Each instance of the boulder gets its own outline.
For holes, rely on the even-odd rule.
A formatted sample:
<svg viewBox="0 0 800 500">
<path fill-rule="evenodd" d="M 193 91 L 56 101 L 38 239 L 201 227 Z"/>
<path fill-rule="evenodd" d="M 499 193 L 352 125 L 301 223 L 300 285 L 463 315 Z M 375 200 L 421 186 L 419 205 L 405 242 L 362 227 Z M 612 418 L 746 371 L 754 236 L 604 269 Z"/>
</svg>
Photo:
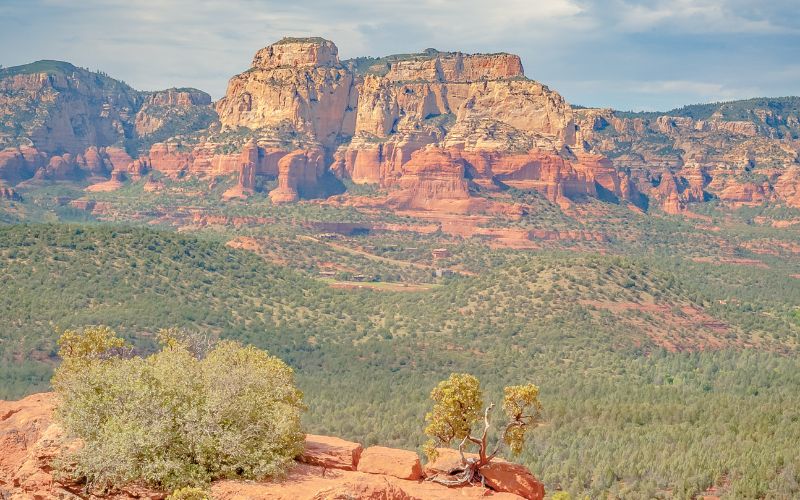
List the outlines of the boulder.
<svg viewBox="0 0 800 500">
<path fill-rule="evenodd" d="M 378 446 L 373 446 L 364 450 L 361 456 L 358 466 L 358 471 L 373 474 L 379 474 L 391 476 L 407 480 L 416 480 L 422 478 L 422 470 L 420 461 L 418 456 L 415 452 Z"/>
<path fill-rule="evenodd" d="M 527 467 L 521 465 L 508 462 L 495 460 L 484 466 L 480 470 L 481 475 L 484 477 L 486 485 L 496 491 L 512 493 L 523 497 L 530 500 L 542 500 L 544 497 L 544 485 L 535 478 Z"/>
<path fill-rule="evenodd" d="M 393 483 L 387 478 L 376 478 L 376 481 L 370 481 L 356 480 L 319 491 L 313 498 L 313 500 L 348 500 L 352 499 L 369 500 L 413 500 L 416 498 L 410 495 L 399 486 Z"/>
<path fill-rule="evenodd" d="M 308 464 L 328 468 L 354 471 L 357 469 L 363 448 L 360 444 L 333 437 L 307 434 L 306 437 L 305 451 L 298 457 L 298 461 Z"/>
</svg>

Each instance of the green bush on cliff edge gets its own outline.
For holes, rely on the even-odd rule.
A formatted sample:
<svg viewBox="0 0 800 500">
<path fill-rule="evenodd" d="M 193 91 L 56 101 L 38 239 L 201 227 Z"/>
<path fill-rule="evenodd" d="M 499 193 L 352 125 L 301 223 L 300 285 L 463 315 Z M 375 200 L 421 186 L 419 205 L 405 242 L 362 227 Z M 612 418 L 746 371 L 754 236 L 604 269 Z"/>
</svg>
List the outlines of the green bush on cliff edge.
<svg viewBox="0 0 800 500">
<path fill-rule="evenodd" d="M 283 474 L 295 456 L 303 450 L 304 435 L 301 431 L 302 393 L 295 387 L 293 371 L 282 361 L 261 350 L 229 341 L 214 344 L 173 329 L 160 331 L 161 351 L 146 357 L 138 356 L 108 327 L 92 327 L 79 331 L 64 331 L 59 342 L 63 362 L 54 375 L 53 386 L 60 398 L 57 416 L 68 434 L 81 439 L 85 445 L 60 457 L 56 465 L 61 474 L 86 482 L 88 489 L 101 492 L 130 482 L 139 482 L 169 490 L 189 486 L 202 486 L 217 478 L 259 479 Z"/>
</svg>

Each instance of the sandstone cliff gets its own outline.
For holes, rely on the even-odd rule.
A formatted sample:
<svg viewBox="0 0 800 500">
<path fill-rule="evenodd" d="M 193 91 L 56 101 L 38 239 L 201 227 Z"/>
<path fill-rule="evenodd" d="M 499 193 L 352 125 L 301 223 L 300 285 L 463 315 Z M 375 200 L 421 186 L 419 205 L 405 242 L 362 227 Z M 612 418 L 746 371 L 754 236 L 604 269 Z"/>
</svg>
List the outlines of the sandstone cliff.
<svg viewBox="0 0 800 500">
<path fill-rule="evenodd" d="M 230 130 L 245 126 L 266 141 L 280 142 L 286 132 L 305 139 L 304 147 L 319 147 L 333 173 L 356 183 L 369 183 L 400 190 L 387 201 L 388 205 L 422 209 L 463 211 L 467 203 L 450 203 L 458 191 L 458 199 L 469 199 L 465 175 L 472 174 L 487 186 L 506 179 L 534 189 L 542 187 L 554 201 L 574 192 L 593 193 L 592 162 L 576 169 L 581 160 L 568 151 L 575 141 L 575 128 L 572 110 L 562 97 L 545 86 L 525 78 L 519 57 L 509 54 L 473 55 L 433 51 L 405 57 L 391 56 L 380 60 L 340 62 L 335 44 L 319 38 L 282 40 L 257 52 L 250 70 L 232 78 L 225 97 L 216 105 L 222 125 Z M 432 145 L 447 149 L 462 165 L 456 169 L 440 155 L 421 154 L 412 162 L 414 153 Z M 297 200 L 286 174 L 286 180 L 272 196 L 274 201 L 283 202 Z M 620 195 L 620 182 L 612 168 L 601 173 Z M 506 162 L 508 156 L 525 155 L 528 161 Z M 312 176 L 303 176 L 307 185 L 313 184 Z"/>
<path fill-rule="evenodd" d="M 345 128 L 344 118 L 350 106 L 353 74 L 340 65 L 336 46 L 327 40 L 311 38 L 307 39 L 284 39 L 256 53 L 250 70 L 231 79 L 225 97 L 215 104 L 221 124 L 226 127 L 246 127 L 252 129 L 275 128 L 285 122 L 295 132 L 306 134 L 323 145 L 332 146 Z"/>
<path fill-rule="evenodd" d="M 50 60 L 0 71 L 0 110 L 10 118 L 0 128 L 0 179 L 11 187 L 27 180 L 88 180 L 98 184 L 95 189 L 112 189 L 153 169 L 176 179 L 186 176 L 233 176 L 239 181 L 223 198 L 246 198 L 255 191 L 258 177 L 277 178 L 279 187 L 270 196 L 275 203 L 293 202 L 304 196 L 326 196 L 321 179 L 330 171 L 343 181 L 375 185 L 390 193 L 383 203 L 388 207 L 462 213 L 499 205 L 482 201 L 510 187 L 538 191 L 564 209 L 585 196 L 678 214 L 703 201 L 718 200 L 729 206 L 778 202 L 800 207 L 798 176 L 800 165 L 800 98 L 763 99 L 687 107 L 667 113 L 626 113 L 603 109 L 573 109 L 556 91 L 526 77 L 519 57 L 512 54 L 468 54 L 428 49 L 420 53 L 340 61 L 335 43 L 321 38 L 285 38 L 256 52 L 249 70 L 231 78 L 225 97 L 212 106 L 209 95 L 190 88 L 141 93 L 114 79 Z"/>
<path fill-rule="evenodd" d="M 157 92 L 140 92 L 101 73 L 95 73 L 60 61 L 40 61 L 35 63 L 0 70 L 0 112 L 4 118 L 0 126 L 0 179 L 15 184 L 33 177 L 57 180 L 79 180 L 88 176 L 109 176 L 112 170 L 126 170 L 139 149 L 146 152 L 149 143 L 160 138 L 207 127 L 215 117 L 208 94 L 194 89 L 173 89 Z"/>
<path fill-rule="evenodd" d="M 616 169 L 630 173 L 632 181 L 638 189 L 668 213 L 682 213 L 690 204 L 716 199 L 729 206 L 752 205 L 767 202 L 777 202 L 798 206 L 796 172 L 800 164 L 800 147 L 796 140 L 800 132 L 800 98 L 782 98 L 771 100 L 758 99 L 710 105 L 689 106 L 663 114 L 653 113 L 621 113 L 606 109 L 582 109 L 577 111 L 578 141 L 585 150 L 607 155 Z"/>
</svg>

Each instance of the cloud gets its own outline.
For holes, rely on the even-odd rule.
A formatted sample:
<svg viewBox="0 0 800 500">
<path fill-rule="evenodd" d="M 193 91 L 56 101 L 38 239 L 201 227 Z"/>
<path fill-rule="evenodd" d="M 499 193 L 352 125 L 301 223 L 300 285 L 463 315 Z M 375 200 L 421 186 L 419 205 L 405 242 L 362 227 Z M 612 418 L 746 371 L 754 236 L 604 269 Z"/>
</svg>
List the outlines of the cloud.
<svg viewBox="0 0 800 500">
<path fill-rule="evenodd" d="M 753 33 L 757 34 L 798 33 L 798 27 L 784 26 L 776 23 L 778 17 L 764 11 L 743 8 L 753 3 L 733 0 L 659 0 L 655 2 L 628 1 L 620 0 L 620 14 L 617 28 L 632 32 L 649 31 L 660 27 L 680 32 L 704 33 Z"/>
<path fill-rule="evenodd" d="M 731 87 L 721 83 L 685 80 L 668 80 L 666 81 L 654 81 L 628 82 L 624 85 L 629 91 L 644 94 L 684 93 L 701 97 L 720 99 L 733 99 L 752 95 L 757 89 L 752 87 L 748 88 L 744 87 L 739 88 Z"/>
<path fill-rule="evenodd" d="M 796 93 L 795 78 L 779 73 L 800 51 L 800 13 L 795 0 L 545 0 L 292 0 L 43 0 L 1 0 L 0 5 L 0 64 L 8 66 L 45 58 L 60 59 L 104 71 L 142 89 L 157 89 L 175 85 L 200 87 L 219 99 L 230 76 L 247 69 L 254 51 L 284 36 L 319 35 L 336 41 L 342 58 L 416 51 L 429 47 L 470 52 L 510 51 L 521 54 L 527 73 L 565 94 L 572 102 L 625 107 L 630 99 L 643 106 L 683 105 L 675 100 L 723 97 L 748 91 L 781 94 Z M 603 82 L 592 87 L 587 81 Z"/>
</svg>

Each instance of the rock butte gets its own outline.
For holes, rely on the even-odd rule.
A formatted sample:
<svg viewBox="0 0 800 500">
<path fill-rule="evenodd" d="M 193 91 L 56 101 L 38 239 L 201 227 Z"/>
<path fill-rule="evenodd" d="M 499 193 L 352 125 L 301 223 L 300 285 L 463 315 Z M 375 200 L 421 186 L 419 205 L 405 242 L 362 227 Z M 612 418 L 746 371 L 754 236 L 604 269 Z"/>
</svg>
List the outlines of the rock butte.
<svg viewBox="0 0 800 500">
<path fill-rule="evenodd" d="M 56 96 L 44 123 L 25 128 L 25 145 L 0 150 L 0 177 L 9 187 L 32 180 L 88 179 L 98 184 L 93 190 L 111 190 L 152 170 L 177 179 L 186 176 L 236 176 L 237 184 L 223 194 L 224 200 L 245 199 L 256 191 L 258 177 L 278 178 L 270 197 L 274 203 L 292 203 L 303 197 L 325 196 L 325 176 L 378 186 L 389 194 L 370 203 L 395 209 L 450 213 L 519 213 L 526 209 L 492 197 L 509 187 L 537 191 L 564 209 L 583 196 L 633 203 L 645 209 L 655 205 L 672 214 L 685 212 L 689 204 L 716 198 L 732 206 L 778 201 L 800 208 L 800 141 L 800 119 L 793 112 L 781 113 L 767 106 L 755 108 L 746 119 L 725 117 L 721 110 L 704 119 L 675 116 L 630 117 L 608 109 L 574 109 L 555 91 L 526 77 L 519 57 L 512 54 L 468 54 L 430 50 L 413 54 L 340 61 L 335 43 L 321 38 L 286 38 L 256 52 L 249 70 L 231 78 L 225 96 L 213 105 L 208 95 L 190 88 L 139 94 L 120 82 L 101 91 L 88 80 L 88 73 L 68 65 L 59 72 L 17 72 L 0 79 L 0 109 L 11 115 L 47 91 Z M 216 113 L 217 124 L 181 130 L 182 135 L 154 143 L 138 159 L 131 158 L 118 144 L 132 133 L 143 140 L 160 135 L 170 114 L 190 113 Z M 764 165 L 761 175 L 750 175 L 754 167 Z M 345 195 L 341 203 L 355 202 Z"/>
<path fill-rule="evenodd" d="M 315 500 L 351 498 L 370 499 L 422 499 L 445 500 L 455 498 L 544 499 L 544 488 L 525 467 L 500 460 L 487 469 L 487 488 L 476 486 L 452 488 L 422 480 L 423 472 L 417 455 L 413 452 L 376 446 L 365 449 L 359 444 L 328 436 L 306 435 L 306 451 L 297 458 L 298 464 L 291 469 L 287 477 L 275 482 L 263 482 L 224 480 L 211 484 L 212 498 L 224 500 L 265 499 L 297 500 L 302 499 Z M 49 500 L 58 499 L 86 498 L 82 485 L 56 480 L 50 463 L 61 451 L 81 445 L 67 438 L 58 424 L 52 420 L 57 401 L 53 393 L 33 394 L 19 401 L 0 401 L 0 498 Z M 165 494 L 142 486 L 133 485 L 113 492 L 103 498 L 129 499 L 138 498 L 164 498 Z M 452 462 L 456 450 L 441 449 L 442 456 Z M 429 474 L 440 472 L 434 467 L 428 467 Z"/>
</svg>

